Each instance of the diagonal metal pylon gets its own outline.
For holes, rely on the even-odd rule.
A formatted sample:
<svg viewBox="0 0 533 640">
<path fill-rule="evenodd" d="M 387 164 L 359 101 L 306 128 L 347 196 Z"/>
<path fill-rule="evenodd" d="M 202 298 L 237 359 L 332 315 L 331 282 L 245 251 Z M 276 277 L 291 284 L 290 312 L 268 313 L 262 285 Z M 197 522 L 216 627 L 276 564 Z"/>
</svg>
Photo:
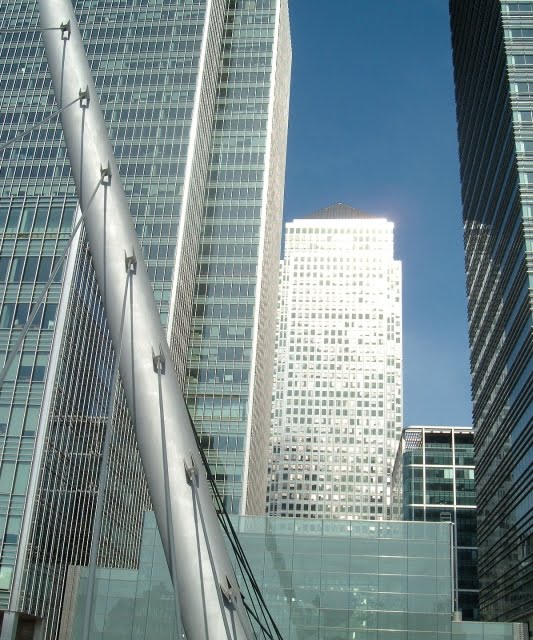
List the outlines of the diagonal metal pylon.
<svg viewBox="0 0 533 640">
<path fill-rule="evenodd" d="M 70 0 L 39 0 L 41 26 L 51 77 L 59 108 L 77 99 L 80 104 L 61 111 L 61 121 L 79 201 L 83 212 L 86 234 L 115 352 L 120 355 L 119 370 L 128 406 L 134 422 L 139 449 L 163 545 L 176 593 L 184 629 L 188 640 L 249 640 L 254 636 L 215 512 L 204 469 L 180 389 L 125 195 Z M 125 277 L 133 264 L 134 270 L 126 295 L 125 316 L 122 322 Z M 95 184 L 100 186 L 94 195 Z"/>
</svg>

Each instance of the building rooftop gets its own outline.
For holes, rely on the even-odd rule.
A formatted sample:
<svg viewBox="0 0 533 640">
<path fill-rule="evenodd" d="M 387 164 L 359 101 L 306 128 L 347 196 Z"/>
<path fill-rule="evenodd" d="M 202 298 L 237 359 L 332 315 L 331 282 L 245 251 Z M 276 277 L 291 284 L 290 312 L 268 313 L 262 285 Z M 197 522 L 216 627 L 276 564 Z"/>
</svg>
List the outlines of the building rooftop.
<svg viewBox="0 0 533 640">
<path fill-rule="evenodd" d="M 350 206 L 342 203 L 337 203 L 324 208 L 303 217 L 303 219 L 370 219 L 376 217 L 372 215 Z"/>
</svg>

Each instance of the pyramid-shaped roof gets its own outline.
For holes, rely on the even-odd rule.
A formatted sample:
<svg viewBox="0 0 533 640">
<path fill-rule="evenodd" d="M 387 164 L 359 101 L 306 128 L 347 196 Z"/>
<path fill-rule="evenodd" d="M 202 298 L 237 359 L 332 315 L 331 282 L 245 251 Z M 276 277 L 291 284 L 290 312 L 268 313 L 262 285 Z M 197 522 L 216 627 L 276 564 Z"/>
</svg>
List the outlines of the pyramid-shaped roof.
<svg viewBox="0 0 533 640">
<path fill-rule="evenodd" d="M 304 217 L 304 219 L 322 219 L 326 220 L 337 219 L 365 219 L 372 218 L 375 217 L 358 209 L 342 203 L 337 203 L 317 211 Z"/>
</svg>

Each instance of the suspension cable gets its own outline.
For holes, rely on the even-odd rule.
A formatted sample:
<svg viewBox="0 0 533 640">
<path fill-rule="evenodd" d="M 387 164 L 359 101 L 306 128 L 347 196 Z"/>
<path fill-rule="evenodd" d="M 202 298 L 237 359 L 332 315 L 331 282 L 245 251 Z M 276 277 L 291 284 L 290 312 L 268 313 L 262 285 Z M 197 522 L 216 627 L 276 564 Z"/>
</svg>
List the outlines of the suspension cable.
<svg viewBox="0 0 533 640">
<path fill-rule="evenodd" d="M 84 214 L 79 207 L 80 216 L 71 233 L 66 246 L 62 254 L 58 257 L 50 275 L 33 307 L 23 328 L 14 346 L 8 355 L 2 371 L 0 373 L 0 388 L 2 387 L 8 372 L 32 324 L 47 293 L 66 257 L 74 239 L 84 219 Z M 85 209 L 87 209 L 94 198 L 102 182 L 100 181 L 93 192 Z"/>
<path fill-rule="evenodd" d="M 89 559 L 89 568 L 86 599 L 82 635 L 82 640 L 88 640 L 92 609 L 98 550 L 101 535 L 103 516 L 104 499 L 109 471 L 110 448 L 113 425 L 113 420 L 115 401 L 118 386 L 119 372 L 119 364 L 121 353 L 124 325 L 127 296 L 133 273 L 128 267 L 126 279 L 120 326 L 120 350 L 116 353 L 108 411 L 106 422 L 97 496 Z"/>
<path fill-rule="evenodd" d="M 0 152 L 13 145 L 20 140 L 28 135 L 41 126 L 49 121 L 53 118 L 59 115 L 68 108 L 74 104 L 86 98 L 85 94 L 78 97 L 63 107 L 45 117 L 45 118 L 15 137 L 0 145 Z"/>
<path fill-rule="evenodd" d="M 246 576 L 247 576 L 256 597 L 260 605 L 262 614 L 266 624 L 273 626 L 277 639 L 282 640 L 281 634 L 273 618 L 263 597 L 252 570 L 229 517 L 224 507 L 220 494 L 217 501 L 221 506 L 219 520 L 229 540 L 242 573 L 246 585 L 247 585 Z M 213 479 L 211 486 L 218 494 L 218 489 Z M 274 637 L 270 631 L 268 637 L 274 640 Z M 253 606 L 255 610 L 254 598 L 250 598 Z M 267 614 L 269 619 L 267 621 Z"/>
<path fill-rule="evenodd" d="M 238 539 L 233 536 L 228 526 L 230 519 L 224 507 L 223 502 L 213 478 L 212 474 L 209 469 L 211 477 L 209 480 L 218 505 L 217 514 L 220 523 L 232 547 L 238 564 L 252 605 L 254 610 L 256 619 L 259 619 L 255 602 L 250 591 L 250 585 L 256 594 L 256 589 L 254 585 L 255 578 L 252 572 L 247 570 L 245 565 L 246 561 L 246 557 L 239 543 Z M 263 610 L 262 614 L 266 624 L 269 625 Z M 269 632 L 269 637 L 272 638 L 271 632 Z M 251 585 L 248 584 L 247 575 Z M 264 629 L 263 625 L 260 626 Z"/>
<path fill-rule="evenodd" d="M 234 551 L 237 561 L 248 577 L 254 592 L 261 607 L 261 610 L 266 623 L 271 625 L 274 630 L 275 636 L 278 640 L 283 640 L 281 633 L 264 599 L 245 554 L 224 504 L 206 456 L 202 446 L 188 407 L 186 405 L 190 423 L 206 472 L 207 478 L 213 491 L 218 506 L 217 513 L 220 523 L 223 528 Z M 269 631 L 271 640 L 274 640 L 274 636 Z M 269 622 L 265 619 L 268 614 Z"/>
<path fill-rule="evenodd" d="M 250 607 L 245 601 L 244 605 L 249 614 L 250 615 L 251 615 L 260 627 L 263 632 L 263 636 L 265 633 L 269 636 L 268 637 L 272 638 L 272 636 L 270 630 L 264 626 L 260 619 L 258 617 L 256 613 Z"/>
<path fill-rule="evenodd" d="M 44 28 L 36 26 L 31 27 L 27 28 L 16 27 L 12 28 L 0 28 L 0 34 L 17 33 L 28 33 L 32 31 L 39 32 L 49 31 L 62 30 L 62 27 L 52 27 Z"/>
<path fill-rule="evenodd" d="M 278 640 L 283 640 L 281 634 L 277 625 L 273 618 L 263 597 L 252 570 L 237 535 L 230 518 L 223 506 L 225 518 L 225 523 L 221 518 L 221 524 L 226 532 L 242 571 L 247 574 L 254 592 L 260 604 L 262 613 L 265 620 L 266 624 L 271 624 L 274 629 Z M 270 633 L 271 639 L 275 638 Z M 269 620 L 266 619 L 266 615 L 268 615 Z M 221 498 L 218 499 L 222 502 Z"/>
</svg>

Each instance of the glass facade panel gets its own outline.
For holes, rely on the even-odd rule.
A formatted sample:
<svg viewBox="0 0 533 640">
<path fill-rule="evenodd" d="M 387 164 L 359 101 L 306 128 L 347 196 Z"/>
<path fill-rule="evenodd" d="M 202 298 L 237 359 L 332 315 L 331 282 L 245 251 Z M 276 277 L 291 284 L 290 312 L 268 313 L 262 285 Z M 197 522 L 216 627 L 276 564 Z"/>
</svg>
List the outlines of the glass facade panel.
<svg viewBox="0 0 533 640">
<path fill-rule="evenodd" d="M 264 571 L 267 559 L 275 552 L 264 548 L 264 519 L 242 517 L 234 520 L 238 535 L 264 596 L 285 640 L 308 640 L 312 638 L 342 638 L 346 640 L 365 638 L 380 640 L 385 637 L 427 640 L 450 640 L 472 631 L 468 637 L 512 639 L 513 626 L 508 624 L 499 625 L 493 629 L 491 624 L 451 623 L 451 579 L 448 573 L 444 587 L 440 586 L 436 557 L 430 565 L 434 568 L 430 575 L 422 577 L 408 573 L 392 577 L 377 573 L 374 580 L 366 581 L 361 574 L 351 575 L 348 582 L 348 568 L 357 556 L 353 553 L 346 557 L 344 572 L 333 573 L 328 564 L 330 557 L 337 555 L 321 550 L 308 564 L 309 571 Z M 93 618 L 94 629 L 112 632 L 114 640 L 130 637 L 140 640 L 174 640 L 178 637 L 171 585 L 167 567 L 150 558 L 162 557 L 159 537 L 154 527 L 154 514 L 148 513 L 145 517 L 141 550 L 141 565 L 138 571 L 99 570 L 97 597 L 99 612 Z M 422 541 L 436 549 L 435 540 L 448 537 L 446 563 L 450 563 L 449 525 L 416 523 L 408 529 L 401 523 L 392 523 L 387 532 L 408 546 Z M 79 639 L 83 615 L 85 570 L 71 567 L 72 577 L 80 583 L 74 619 L 73 640 Z M 305 533 L 299 533 L 293 526 L 291 530 L 274 534 L 277 546 L 296 549 L 305 541 Z M 318 539 L 332 541 L 324 526 Z M 349 530 L 336 540 L 340 543 L 351 537 Z M 381 559 L 378 554 L 375 559 L 376 568 Z M 268 525 L 276 520 L 269 518 Z"/>
<path fill-rule="evenodd" d="M 533 364 L 533 298 L 531 294 L 533 258 L 533 184 L 531 179 L 533 112 L 532 86 L 529 80 L 533 69 L 531 50 L 533 19 L 528 2 L 507 2 L 503 0 L 450 0 L 450 8 L 461 177 L 474 427 L 476 436 L 476 481 L 478 520 L 480 607 L 483 618 L 491 620 L 520 620 L 533 616 L 533 580 L 523 567 L 532 563 L 531 520 L 533 485 L 532 463 L 533 441 Z"/>
<path fill-rule="evenodd" d="M 270 399 L 269 360 L 272 350 L 282 211 L 291 55 L 287 0 L 192 0 L 178 3 L 113 0 L 76 0 L 73 4 L 159 308 L 183 388 L 229 511 L 263 513 Z M 16 559 L 17 592 L 0 586 L 0 611 L 23 611 L 44 619 L 43 640 L 56 639 L 68 565 L 87 563 L 102 442 L 108 413 L 113 410 L 113 435 L 99 563 L 134 568 L 138 560 L 142 513 L 150 504 L 135 443 L 133 426 L 119 385 L 114 408 L 109 406 L 115 360 L 83 232 L 57 275 L 29 333 L 23 352 L 17 357 L 0 392 L 0 464 L 40 461 L 35 500 L 25 505 L 25 471 L 23 466 L 0 503 L 0 518 L 27 516 L 26 548 L 0 547 L 0 561 Z M 58 120 L 54 119 L 0 154 L 0 352 L 6 357 L 68 240 L 77 204 Z M 56 109 L 40 35 L 36 0 L 3 2 L 0 23 L 0 145 L 14 137 Z M 26 418 L 9 413 L 14 406 L 29 408 Z M 195 371 L 201 371 L 201 384 L 196 385 Z"/>
<path fill-rule="evenodd" d="M 479 620 L 479 614 L 477 569 L 475 489 L 474 482 L 474 436 L 471 429 L 448 427 L 411 427 L 404 430 L 394 466 L 392 481 L 392 512 L 394 517 L 409 520 L 424 520 L 428 522 L 450 522 L 456 525 L 455 535 L 457 547 L 458 577 L 457 601 L 464 620 Z M 409 567 L 410 574 L 416 563 L 420 564 L 420 571 L 424 571 L 422 566 L 424 557 L 435 557 L 435 550 L 421 541 L 416 548 L 416 555 Z M 444 557 L 449 551 L 438 548 L 437 556 Z"/>
</svg>

